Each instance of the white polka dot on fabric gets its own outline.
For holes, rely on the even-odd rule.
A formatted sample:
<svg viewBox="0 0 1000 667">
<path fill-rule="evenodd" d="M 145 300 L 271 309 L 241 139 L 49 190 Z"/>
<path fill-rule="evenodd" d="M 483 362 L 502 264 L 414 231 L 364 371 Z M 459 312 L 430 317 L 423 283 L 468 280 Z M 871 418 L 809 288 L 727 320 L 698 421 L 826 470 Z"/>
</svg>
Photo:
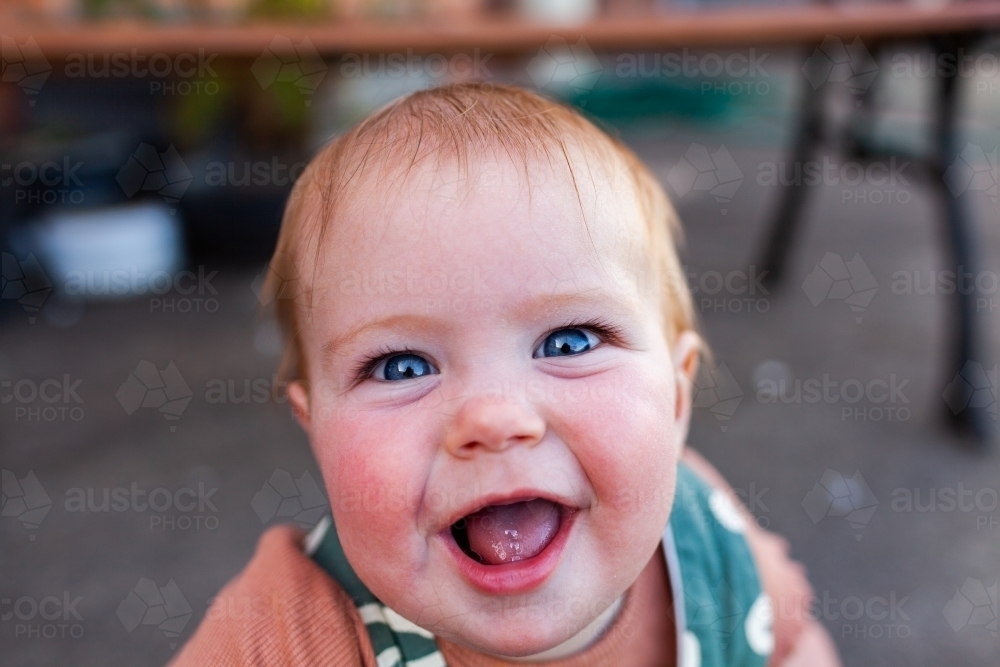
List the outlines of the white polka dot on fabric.
<svg viewBox="0 0 1000 667">
<path fill-rule="evenodd" d="M 681 643 L 680 664 L 678 667 L 700 667 L 702 660 L 700 643 L 696 635 L 689 630 L 685 630 L 683 634 Z"/>
<path fill-rule="evenodd" d="M 709 506 L 713 514 L 722 526 L 731 532 L 741 534 L 746 530 L 746 523 L 739 511 L 734 505 L 726 493 L 720 490 L 714 490 L 710 495 L 708 500 Z"/>
<path fill-rule="evenodd" d="M 774 651 L 773 619 L 773 608 L 771 600 L 765 593 L 761 593 L 750 608 L 744 624 L 745 636 L 752 651 L 761 656 L 768 656 Z"/>
</svg>

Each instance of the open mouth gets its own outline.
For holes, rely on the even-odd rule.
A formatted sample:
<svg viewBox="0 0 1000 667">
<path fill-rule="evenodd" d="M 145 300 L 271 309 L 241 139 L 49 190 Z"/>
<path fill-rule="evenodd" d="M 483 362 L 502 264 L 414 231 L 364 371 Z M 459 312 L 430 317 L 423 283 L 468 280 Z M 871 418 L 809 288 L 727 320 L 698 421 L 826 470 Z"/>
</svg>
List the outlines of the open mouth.
<svg viewBox="0 0 1000 667">
<path fill-rule="evenodd" d="M 551 500 L 536 498 L 528 500 L 502 504 L 489 505 L 461 518 L 451 526 L 451 533 L 462 552 L 471 559 L 483 565 L 501 565 L 533 558 L 545 550 L 560 530 L 566 508 Z"/>
</svg>

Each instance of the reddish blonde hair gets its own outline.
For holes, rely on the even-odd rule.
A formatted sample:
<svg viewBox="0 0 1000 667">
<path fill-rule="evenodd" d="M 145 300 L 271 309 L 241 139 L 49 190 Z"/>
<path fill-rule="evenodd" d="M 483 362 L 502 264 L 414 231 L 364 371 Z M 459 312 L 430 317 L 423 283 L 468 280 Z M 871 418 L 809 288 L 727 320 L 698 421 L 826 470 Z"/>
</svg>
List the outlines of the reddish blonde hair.
<svg viewBox="0 0 1000 667">
<path fill-rule="evenodd" d="M 313 159 L 295 184 L 284 214 L 274 255 L 260 297 L 266 303 L 272 302 L 287 345 L 281 371 L 284 377 L 308 382 L 302 337 L 302 316 L 309 307 L 310 284 L 296 267 L 306 266 L 303 258 L 311 251 L 315 261 L 328 228 L 337 223 L 337 211 L 353 196 L 348 188 L 365 175 L 371 175 L 381 187 L 392 188 L 387 181 L 404 178 L 409 169 L 422 160 L 454 159 L 464 171 L 470 159 L 491 152 L 525 166 L 534 158 L 564 163 L 577 186 L 579 167 L 570 157 L 584 151 L 589 169 L 602 164 L 611 178 L 623 178 L 633 190 L 648 233 L 648 257 L 661 297 L 663 325 L 671 344 L 682 331 L 696 329 L 693 301 L 676 251 L 682 235 L 677 215 L 658 181 L 632 151 L 569 107 L 518 87 L 487 83 L 459 83 L 419 91 L 394 100 L 330 142 Z"/>
</svg>

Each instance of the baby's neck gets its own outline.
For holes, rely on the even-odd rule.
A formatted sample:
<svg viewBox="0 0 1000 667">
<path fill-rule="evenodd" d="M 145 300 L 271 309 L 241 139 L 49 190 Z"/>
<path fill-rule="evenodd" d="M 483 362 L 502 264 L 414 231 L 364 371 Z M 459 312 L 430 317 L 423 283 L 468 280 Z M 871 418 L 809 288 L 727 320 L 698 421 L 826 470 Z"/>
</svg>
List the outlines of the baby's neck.
<svg viewBox="0 0 1000 667">
<path fill-rule="evenodd" d="M 560 644 L 545 651 L 527 656 L 519 657 L 499 656 L 506 660 L 517 662 L 538 662 L 562 659 L 584 650 L 605 634 L 607 630 L 617 617 L 623 605 L 627 592 L 620 596 L 603 612 L 577 634 Z"/>
</svg>

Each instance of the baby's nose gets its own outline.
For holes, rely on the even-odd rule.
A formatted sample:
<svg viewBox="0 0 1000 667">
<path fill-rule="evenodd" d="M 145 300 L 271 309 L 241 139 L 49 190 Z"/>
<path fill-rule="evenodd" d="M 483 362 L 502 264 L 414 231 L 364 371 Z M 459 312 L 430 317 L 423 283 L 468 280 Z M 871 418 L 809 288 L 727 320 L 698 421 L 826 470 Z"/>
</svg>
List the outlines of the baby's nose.
<svg viewBox="0 0 1000 667">
<path fill-rule="evenodd" d="M 445 436 L 445 446 L 450 453 L 458 457 L 467 458 L 485 451 L 502 451 L 512 446 L 519 445 L 533 446 L 541 440 L 545 431 L 545 422 L 534 410 L 516 398 L 481 395 L 465 399 L 454 418 Z"/>
</svg>

